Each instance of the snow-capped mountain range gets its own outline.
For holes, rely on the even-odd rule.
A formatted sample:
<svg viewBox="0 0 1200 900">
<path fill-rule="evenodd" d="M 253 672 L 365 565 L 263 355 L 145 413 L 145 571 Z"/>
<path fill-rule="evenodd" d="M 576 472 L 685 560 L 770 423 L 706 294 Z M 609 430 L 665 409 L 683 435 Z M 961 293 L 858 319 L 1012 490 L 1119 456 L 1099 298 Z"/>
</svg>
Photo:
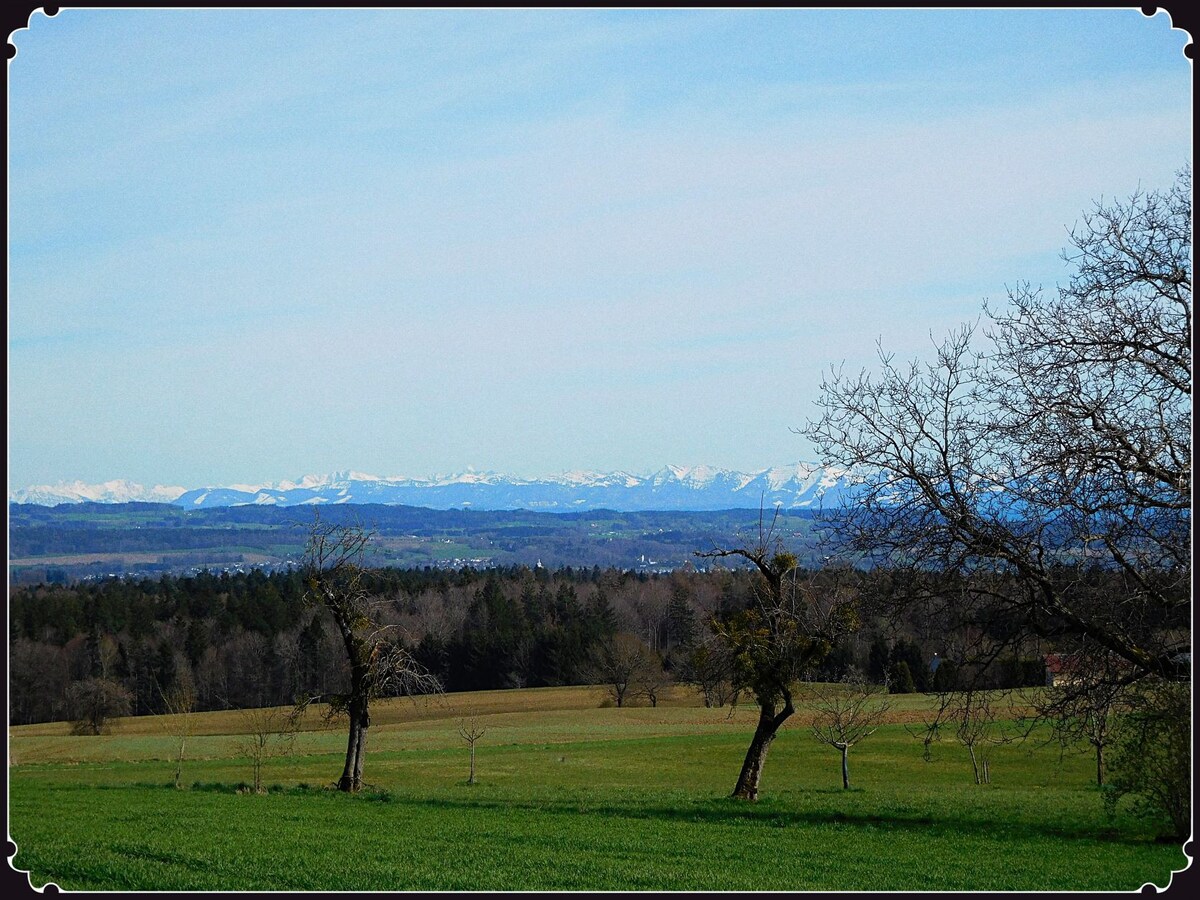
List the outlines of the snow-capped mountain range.
<svg viewBox="0 0 1200 900">
<path fill-rule="evenodd" d="M 124 480 L 115 480 L 97 484 L 87 484 L 81 481 L 61 482 L 52 486 L 48 485 L 34 486 L 21 490 L 10 492 L 9 502 L 24 503 L 51 506 L 68 503 L 96 502 L 100 503 L 149 502 L 169 503 L 174 501 L 187 490 L 181 487 L 157 485 L 150 488 Z"/>
<path fill-rule="evenodd" d="M 466 508 L 492 510 L 528 509 L 558 512 L 599 509 L 627 512 L 649 510 L 709 510 L 782 506 L 787 509 L 812 509 L 842 505 L 856 481 L 845 469 L 827 468 L 804 462 L 746 473 L 705 466 L 668 466 L 650 475 L 574 471 L 541 478 L 514 478 L 491 472 L 474 471 L 430 478 L 380 477 L 350 470 L 262 484 L 239 484 L 191 489 L 158 485 L 150 488 L 124 481 L 110 481 L 97 486 L 77 482 L 31 487 L 9 493 L 9 502 L 45 505 L 86 502 L 117 503 L 137 501 L 168 502 L 187 509 L 251 504 L 284 506 L 356 503 L 404 504 L 439 509 Z"/>
</svg>

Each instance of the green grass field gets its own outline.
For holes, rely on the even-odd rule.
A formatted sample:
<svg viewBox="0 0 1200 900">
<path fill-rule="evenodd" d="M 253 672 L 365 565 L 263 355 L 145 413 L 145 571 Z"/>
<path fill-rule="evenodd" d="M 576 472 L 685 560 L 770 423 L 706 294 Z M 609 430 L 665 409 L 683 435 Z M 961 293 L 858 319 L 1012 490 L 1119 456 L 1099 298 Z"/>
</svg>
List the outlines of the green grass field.
<svg viewBox="0 0 1200 900">
<path fill-rule="evenodd" d="M 935 746 L 930 762 L 901 720 L 919 718 L 922 697 L 904 698 L 890 723 L 851 754 L 852 791 L 841 790 L 838 753 L 813 741 L 798 714 L 770 751 L 758 804 L 728 799 L 753 728 L 753 709 L 705 710 L 682 690 L 657 708 L 604 708 L 599 688 L 562 688 L 451 695 L 429 702 L 390 701 L 376 705 L 365 775 L 373 790 L 351 797 L 326 788 L 340 773 L 344 735 L 311 718 L 288 754 L 265 763 L 266 794 L 238 793 L 237 785 L 251 780 L 250 762 L 237 749 L 243 720 L 238 712 L 196 714 L 180 792 L 171 787 L 175 739 L 167 717 L 122 720 L 109 736 L 71 737 L 64 723 L 10 728 L 10 835 L 19 847 L 14 863 L 39 888 L 48 882 L 73 890 L 1134 890 L 1151 881 L 1162 888 L 1188 862 L 1178 845 L 1155 842 L 1153 827 L 1121 809 L 1111 821 L 1092 782 L 1090 758 L 1028 743 L 995 748 L 990 785 L 976 786 L 965 751 L 950 741 Z M 487 730 L 476 746 L 478 784 L 466 785 L 468 756 L 456 726 L 470 714 Z"/>
</svg>

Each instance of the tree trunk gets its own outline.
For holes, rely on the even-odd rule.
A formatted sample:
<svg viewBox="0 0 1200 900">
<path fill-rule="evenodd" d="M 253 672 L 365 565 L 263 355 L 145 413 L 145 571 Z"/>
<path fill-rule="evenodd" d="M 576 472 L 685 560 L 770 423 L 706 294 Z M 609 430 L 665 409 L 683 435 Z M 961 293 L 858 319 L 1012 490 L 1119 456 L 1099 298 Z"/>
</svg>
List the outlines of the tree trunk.
<svg viewBox="0 0 1200 900">
<path fill-rule="evenodd" d="M 174 785 L 176 789 L 181 789 L 182 764 L 184 760 L 186 737 L 181 737 L 181 740 L 176 762 L 174 777 Z"/>
<path fill-rule="evenodd" d="M 345 792 L 358 792 L 362 787 L 362 774 L 365 757 L 365 743 L 370 722 L 366 699 L 351 699 L 348 712 L 350 721 L 346 757 L 343 772 L 338 784 L 338 789 Z"/>
<path fill-rule="evenodd" d="M 365 762 L 365 751 L 369 729 L 369 717 L 364 708 L 364 715 L 358 733 L 358 747 L 355 755 L 354 778 L 353 791 L 360 791 L 363 786 L 363 770 Z"/>
<path fill-rule="evenodd" d="M 354 791 L 353 781 L 358 743 L 359 722 L 353 713 L 350 717 L 347 749 L 343 772 L 338 782 L 338 789 L 347 792 Z"/>
<path fill-rule="evenodd" d="M 976 785 L 981 784 L 981 777 L 978 763 L 973 746 L 968 744 L 969 751 L 974 773 L 974 780 Z"/>
<path fill-rule="evenodd" d="M 783 709 L 776 714 L 774 702 L 764 704 L 760 703 L 760 715 L 757 727 L 745 757 L 737 783 L 731 796 L 736 798 L 757 801 L 760 778 L 769 748 L 782 724 L 794 711 L 790 697 L 786 697 Z"/>
<path fill-rule="evenodd" d="M 1103 744 L 1095 743 L 1096 755 L 1096 775 L 1097 785 L 1102 787 L 1104 783 L 1103 774 Z"/>
<path fill-rule="evenodd" d="M 849 789 L 850 785 L 849 777 L 848 760 L 849 744 L 840 744 L 836 746 L 841 750 L 842 758 L 842 776 L 844 789 Z"/>
<path fill-rule="evenodd" d="M 475 784 L 475 756 L 474 743 L 472 742 L 470 746 L 470 772 L 468 782 L 468 784 Z"/>
</svg>

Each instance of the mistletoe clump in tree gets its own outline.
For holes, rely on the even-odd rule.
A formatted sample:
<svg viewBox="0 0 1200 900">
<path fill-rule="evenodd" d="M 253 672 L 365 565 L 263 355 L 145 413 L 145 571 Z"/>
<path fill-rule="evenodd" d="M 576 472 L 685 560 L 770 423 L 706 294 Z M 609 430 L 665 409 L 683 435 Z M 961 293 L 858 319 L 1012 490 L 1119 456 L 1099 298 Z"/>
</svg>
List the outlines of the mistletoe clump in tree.
<svg viewBox="0 0 1200 900">
<path fill-rule="evenodd" d="M 851 583 L 852 572 L 836 568 L 817 573 L 801 573 L 797 559 L 774 538 L 778 514 L 769 529 L 759 528 L 759 538 L 755 546 L 714 550 L 697 554 L 703 558 L 741 557 L 754 565 L 757 573 L 747 607 L 727 617 L 713 619 L 711 628 L 731 652 L 733 688 L 751 694 L 759 708 L 759 718 L 732 796 L 753 801 L 757 799 L 762 772 L 770 746 L 784 722 L 795 712 L 794 691 L 799 680 L 828 654 L 838 639 L 857 628 L 856 593 Z"/>
</svg>

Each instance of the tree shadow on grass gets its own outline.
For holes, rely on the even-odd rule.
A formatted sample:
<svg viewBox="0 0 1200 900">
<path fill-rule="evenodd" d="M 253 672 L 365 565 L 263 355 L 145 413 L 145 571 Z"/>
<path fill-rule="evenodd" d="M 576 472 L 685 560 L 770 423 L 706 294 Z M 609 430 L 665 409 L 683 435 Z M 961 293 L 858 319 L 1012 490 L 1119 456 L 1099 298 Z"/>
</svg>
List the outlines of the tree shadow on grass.
<svg viewBox="0 0 1200 900">
<path fill-rule="evenodd" d="M 1130 844 L 1144 844 L 1142 836 L 1122 833 L 1110 828 L 1099 830 L 1089 823 L 1073 827 L 1044 822 L 1014 822 L 1010 820 L 950 815 L 933 816 L 917 813 L 910 815 L 818 810 L 782 809 L 773 803 L 761 806 L 732 798 L 716 798 L 682 806 L 652 805 L 625 806 L 611 802 L 575 797 L 567 797 L 530 801 L 478 798 L 433 798 L 403 797 L 397 801 L 408 805 L 444 808 L 483 809 L 501 812 L 516 810 L 540 812 L 556 815 L 577 815 L 581 813 L 619 819 L 653 820 L 730 826 L 781 827 L 840 825 L 868 829 L 920 832 L 923 837 L 971 834 L 993 834 L 1000 830 L 1010 837 L 1045 837 Z M 812 791 L 816 793 L 843 793 L 839 791 Z"/>
<path fill-rule="evenodd" d="M 1112 827 L 1096 828 L 1094 823 L 1080 823 L 1077 827 L 1049 822 L 1015 822 L 1010 819 L 963 815 L 893 814 L 781 808 L 779 797 L 757 804 L 730 797 L 718 797 L 677 805 L 655 804 L 625 804 L 574 794 L 528 800 L 479 797 L 416 797 L 377 788 L 354 794 L 337 791 L 335 785 L 316 786 L 305 784 L 287 787 L 272 783 L 263 793 L 335 798 L 349 802 L 395 803 L 415 807 L 506 812 L 517 810 L 567 816 L 586 814 L 616 819 L 649 820 L 729 826 L 775 827 L 818 826 L 833 825 L 900 832 L 919 831 L 923 837 L 971 834 L 995 834 L 998 830 L 1011 837 L 1047 837 L 1128 844 L 1145 844 L 1145 835 L 1124 833 Z M 244 783 L 194 782 L 191 791 L 238 794 L 249 787 Z M 865 793 L 862 789 L 814 788 L 802 793 L 829 796 Z M 172 783 L 141 783 L 137 786 L 175 790 Z"/>
</svg>

